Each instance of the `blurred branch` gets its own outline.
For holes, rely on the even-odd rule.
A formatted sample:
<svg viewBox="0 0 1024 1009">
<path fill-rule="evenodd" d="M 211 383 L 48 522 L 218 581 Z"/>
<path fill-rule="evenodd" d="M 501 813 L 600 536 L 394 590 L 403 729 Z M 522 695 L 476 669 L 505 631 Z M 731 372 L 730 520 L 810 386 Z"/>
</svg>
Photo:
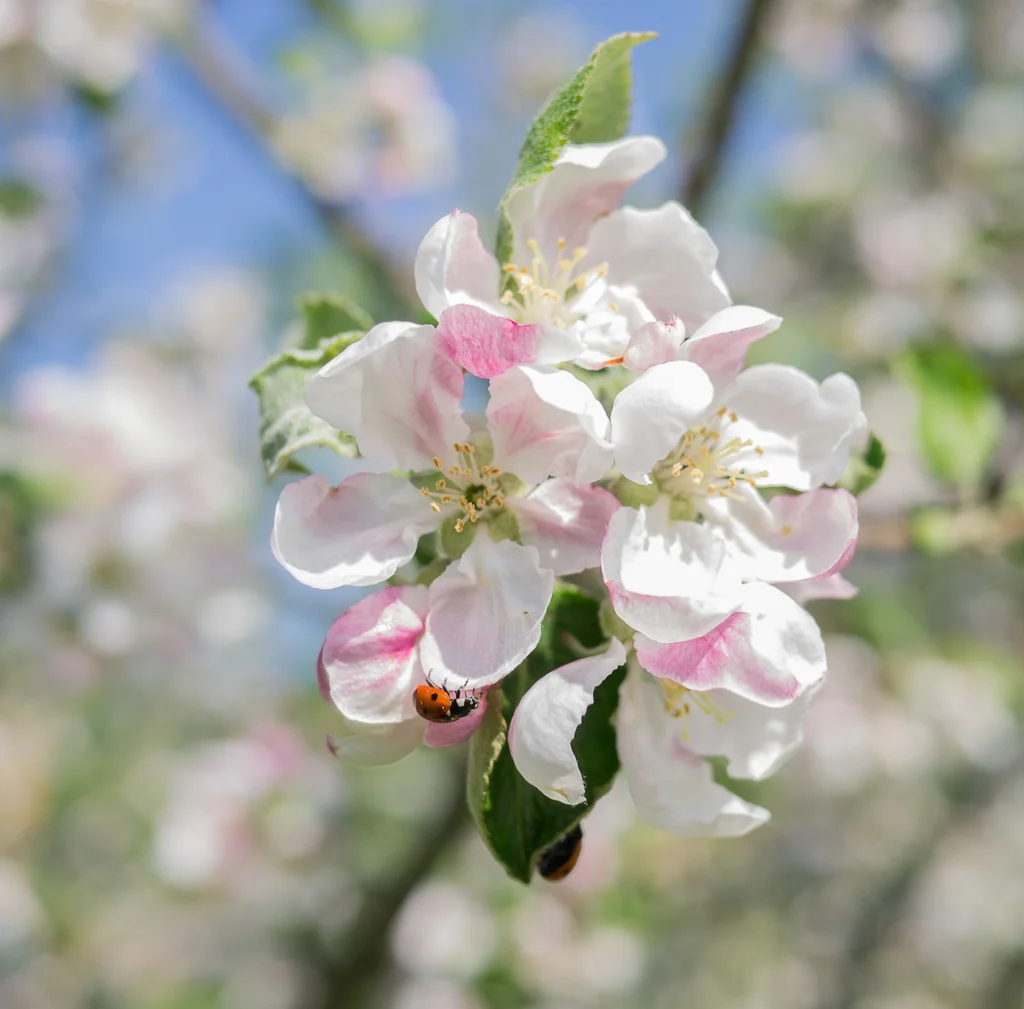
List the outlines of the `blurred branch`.
<svg viewBox="0 0 1024 1009">
<path fill-rule="evenodd" d="M 743 92 L 756 64 L 760 38 L 773 6 L 774 0 L 750 0 L 736 32 L 735 40 L 724 67 L 721 72 L 700 131 L 695 154 L 690 160 L 689 170 L 681 187 L 680 200 L 695 217 L 700 217 L 704 210 L 708 195 L 718 176 L 721 161 L 735 122 Z"/>
<path fill-rule="evenodd" d="M 329 231 L 336 235 L 367 269 L 382 296 L 404 315 L 416 315 L 418 303 L 411 280 L 411 271 L 400 269 L 360 225 L 347 205 L 327 199 L 314 192 L 302 177 L 279 160 L 272 147 L 271 138 L 276 128 L 276 117 L 261 99 L 252 73 L 201 14 L 196 16 L 190 30 L 180 42 L 179 53 L 186 67 L 205 92 L 221 110 L 258 142 L 259 149 L 292 183 L 297 192 L 322 220 Z"/>
<path fill-rule="evenodd" d="M 444 853 L 471 822 L 463 784 L 466 772 L 465 756 L 456 762 L 453 774 L 455 785 L 441 804 L 436 819 L 418 831 L 407 860 L 375 888 L 371 887 L 364 892 L 361 908 L 342 939 L 327 949 L 320 948 L 310 959 L 319 983 L 323 985 L 322 1009 L 354 1009 L 369 1002 L 373 989 L 389 959 L 388 937 L 395 918 L 410 893 L 427 877 Z"/>
<path fill-rule="evenodd" d="M 1021 773 L 1022 762 L 1019 758 L 998 772 L 971 767 L 949 776 L 944 783 L 949 802 L 946 813 L 941 822 L 927 830 L 896 867 L 866 899 L 848 931 L 842 947 L 845 953 L 837 968 L 832 992 L 824 995 L 819 1009 L 854 1009 L 869 989 L 874 975 L 873 965 L 879 954 L 887 948 L 919 886 L 933 865 L 948 838 L 965 827 L 988 809 L 997 795 Z"/>
</svg>

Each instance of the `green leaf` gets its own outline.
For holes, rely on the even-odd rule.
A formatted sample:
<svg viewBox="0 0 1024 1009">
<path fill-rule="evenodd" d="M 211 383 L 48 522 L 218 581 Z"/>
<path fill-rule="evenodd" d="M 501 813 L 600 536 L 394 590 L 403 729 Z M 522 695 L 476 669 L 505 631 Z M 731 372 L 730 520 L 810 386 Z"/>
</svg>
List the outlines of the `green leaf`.
<svg viewBox="0 0 1024 1009">
<path fill-rule="evenodd" d="M 295 346 L 300 349 L 315 349 L 324 341 L 339 334 L 357 332 L 364 333 L 374 326 L 373 319 L 359 306 L 343 295 L 310 292 L 302 295 L 298 301 L 303 318 L 304 325 L 300 330 Z"/>
<path fill-rule="evenodd" d="M 514 766 L 506 740 L 507 727 L 516 705 L 528 688 L 548 671 L 580 657 L 574 642 L 589 650 L 607 641 L 600 625 L 598 601 L 569 586 L 557 586 L 548 610 L 540 643 L 528 659 L 489 694 L 487 713 L 471 741 L 468 783 L 469 805 L 482 835 L 495 857 L 512 877 L 528 884 L 538 855 L 586 815 L 598 799 L 608 791 L 619 768 L 612 717 L 617 709 L 619 687 L 625 674 L 625 665 L 617 670 L 596 689 L 594 699 L 573 739 L 573 747 L 586 783 L 586 801 L 574 807 L 549 799 L 522 778 Z"/>
<path fill-rule="evenodd" d="M 533 123 L 521 148 L 515 171 L 500 205 L 496 252 L 499 263 L 507 263 L 512 255 L 513 235 L 505 209 L 509 199 L 515 192 L 536 181 L 551 170 L 563 147 L 570 141 L 580 143 L 616 140 L 623 136 L 628 126 L 631 101 L 631 53 L 637 44 L 656 37 L 656 33 L 621 33 L 598 44 L 587 63 L 554 93 Z"/>
<path fill-rule="evenodd" d="M 362 336 L 362 332 L 345 332 L 323 340 L 313 349 L 293 348 L 276 355 L 251 377 L 249 384 L 259 399 L 259 433 L 261 457 L 266 478 L 270 481 L 285 469 L 306 473 L 305 468 L 291 457 L 298 451 L 315 446 L 327 447 L 344 456 L 353 457 L 359 454 L 353 437 L 336 430 L 309 411 L 304 398 L 308 380 L 317 370 Z"/>
<path fill-rule="evenodd" d="M 952 345 L 917 348 L 905 354 L 897 363 L 897 370 L 916 391 L 918 398 L 918 438 L 922 453 L 930 469 L 939 479 L 956 484 L 962 492 L 969 493 L 978 487 L 1002 435 L 1005 416 L 999 401 L 992 391 L 987 378 L 964 351 Z"/>
<path fill-rule="evenodd" d="M 876 482 L 884 466 L 886 454 L 883 444 L 875 435 L 871 434 L 868 444 L 863 452 L 851 455 L 844 473 L 837 485 L 856 496 L 863 493 Z"/>
</svg>

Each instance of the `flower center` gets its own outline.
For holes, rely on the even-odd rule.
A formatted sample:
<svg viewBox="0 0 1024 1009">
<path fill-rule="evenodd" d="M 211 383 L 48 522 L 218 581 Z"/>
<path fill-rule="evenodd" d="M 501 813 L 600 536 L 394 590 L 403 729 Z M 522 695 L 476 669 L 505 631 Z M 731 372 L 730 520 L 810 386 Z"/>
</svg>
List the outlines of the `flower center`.
<svg viewBox="0 0 1024 1009">
<path fill-rule="evenodd" d="M 665 493 L 677 498 L 710 497 L 741 498 L 735 488 L 742 482 L 756 489 L 758 480 L 769 476 L 766 470 L 751 471 L 738 464 L 737 456 L 751 449 L 758 456 L 763 455 L 763 449 L 750 440 L 737 437 L 728 438 L 724 428 L 740 419 L 724 405 L 709 423 L 684 434 L 676 448 L 654 468 L 653 475 L 658 485 Z"/>
<path fill-rule="evenodd" d="M 437 469 L 446 475 L 436 481 L 433 489 L 424 486 L 419 490 L 430 502 L 431 509 L 438 513 L 446 512 L 456 515 L 455 532 L 462 532 L 467 522 L 475 524 L 488 513 L 503 508 L 505 504 L 498 478 L 502 472 L 498 467 L 491 465 L 478 465 L 475 456 L 476 448 L 468 443 L 454 443 L 453 447 L 459 463 L 446 467 L 440 458 L 436 456 L 432 460 Z"/>
<path fill-rule="evenodd" d="M 577 267 L 587 254 L 586 246 L 575 248 L 570 259 L 565 257 L 566 241 L 561 237 L 557 244 L 559 257 L 553 269 L 549 266 L 536 240 L 532 238 L 527 244 L 533 255 L 530 268 L 511 263 L 505 264 L 503 269 L 514 281 L 516 290 L 507 289 L 501 297 L 502 304 L 514 308 L 519 323 L 545 323 L 565 327 L 573 321 L 569 308 L 570 304 L 607 274 L 608 263 L 579 272 Z"/>
<path fill-rule="evenodd" d="M 689 718 L 694 709 L 703 714 L 713 718 L 721 725 L 732 716 L 732 712 L 718 706 L 707 694 L 689 689 L 674 681 L 666 679 L 658 679 L 657 681 L 665 699 L 665 711 L 673 717 L 683 721 L 683 739 L 689 739 Z"/>
</svg>

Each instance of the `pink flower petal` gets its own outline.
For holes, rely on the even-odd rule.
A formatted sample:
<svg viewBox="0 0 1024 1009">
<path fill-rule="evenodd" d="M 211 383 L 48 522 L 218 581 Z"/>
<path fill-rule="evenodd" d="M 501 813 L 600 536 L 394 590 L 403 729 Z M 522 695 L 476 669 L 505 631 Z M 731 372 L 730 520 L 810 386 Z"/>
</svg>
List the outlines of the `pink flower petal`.
<svg viewBox="0 0 1024 1009">
<path fill-rule="evenodd" d="M 658 643 L 640 634 L 635 637 L 636 655 L 640 664 L 655 676 L 670 679 L 696 691 L 723 689 L 768 706 L 780 706 L 790 702 L 823 677 L 826 667 L 824 646 L 818 626 L 806 611 L 778 589 L 757 582 L 744 586 L 742 607 L 711 631 L 698 638 L 670 643 Z"/>
<path fill-rule="evenodd" d="M 736 487 L 738 497 L 709 499 L 702 511 L 708 520 L 719 527 L 744 577 L 773 583 L 802 581 L 841 569 L 854 554 L 858 534 L 858 511 L 856 499 L 845 490 L 820 488 L 801 494 L 777 494 L 767 504 L 753 488 Z"/>
<path fill-rule="evenodd" d="M 427 746 L 438 749 L 445 748 L 457 745 L 468 739 L 479 726 L 487 707 L 486 691 L 482 691 L 479 698 L 479 703 L 476 709 L 469 714 L 455 721 L 446 723 L 426 723 L 426 728 L 423 739 Z"/>
<path fill-rule="evenodd" d="M 470 214 L 456 210 L 434 225 L 420 244 L 415 261 L 415 280 L 417 291 L 426 309 L 436 318 L 440 318 L 445 309 L 461 304 L 479 305 L 501 313 L 499 299 L 501 282 L 499 266 L 495 258 L 484 246 L 479 236 L 477 220 Z"/>
<path fill-rule="evenodd" d="M 623 364 L 632 371 L 641 373 L 657 365 L 677 360 L 679 356 L 680 346 L 685 335 L 685 328 L 680 319 L 672 318 L 667 321 L 656 321 L 645 324 L 633 335 L 623 355 Z"/>
<path fill-rule="evenodd" d="M 298 581 L 316 588 L 373 585 L 386 579 L 413 557 L 420 536 L 438 526 L 438 517 L 408 480 L 387 474 L 362 473 L 353 475 L 334 488 L 322 475 L 312 475 L 284 486 L 278 502 L 270 548 L 276 558 Z"/>
<path fill-rule="evenodd" d="M 577 484 L 591 483 L 603 477 L 612 462 L 612 447 L 609 440 L 610 426 L 607 415 L 589 387 L 568 372 L 551 368 L 515 367 L 491 381 L 487 418 L 494 449 L 494 464 L 515 475 L 528 484 L 538 484 L 549 476 L 566 478 Z"/>
<path fill-rule="evenodd" d="M 430 585 L 425 635 L 421 645 L 421 659 L 435 682 L 447 682 L 453 686 L 479 689 L 494 683 L 511 671 L 535 648 L 540 638 L 542 621 L 553 591 L 554 575 L 549 569 L 540 569 L 537 550 L 508 541 L 493 543 L 482 528 L 465 554 Z"/>
<path fill-rule="evenodd" d="M 512 194 L 505 208 L 512 226 L 515 243 L 513 261 L 521 265 L 527 264 L 533 259 L 533 252 L 526 243 L 531 239 L 536 240 L 550 266 L 559 258 L 558 240 L 562 239 L 570 250 L 588 244 L 587 234 L 592 224 L 617 206 L 626 190 L 665 157 L 665 146 L 658 138 L 646 136 L 632 136 L 608 143 L 565 145 L 553 169 L 540 177 L 538 181 Z"/>
<path fill-rule="evenodd" d="M 515 365 L 555 364 L 571 360 L 582 350 L 582 342 L 575 333 L 554 326 L 538 324 L 522 325 L 473 305 L 463 304 L 444 311 L 439 318 L 439 330 L 448 354 L 452 360 L 476 376 L 489 379 L 500 375 Z"/>
<path fill-rule="evenodd" d="M 755 307 L 743 306 L 730 306 L 715 314 L 683 343 L 681 356 L 701 366 L 708 374 L 717 388 L 731 383 L 741 371 L 748 348 L 753 343 L 774 331 L 781 325 L 782 319 Z"/>
<path fill-rule="evenodd" d="M 356 438 L 362 455 L 376 457 L 404 469 L 432 468 L 432 457 L 450 458 L 453 443 L 467 440 L 469 429 L 461 414 L 464 373 L 448 356 L 440 337 L 433 327 L 404 324 L 384 324 L 371 330 L 366 336 L 329 363 L 311 379 L 306 392 L 307 404 L 314 413 Z"/>
<path fill-rule="evenodd" d="M 424 631 L 429 590 L 422 586 L 402 586 L 381 589 L 350 607 L 331 625 L 318 660 L 318 680 L 321 689 L 346 718 L 359 723 L 394 723 L 417 717 L 412 698 L 414 688 L 425 680 L 419 656 L 419 645 Z"/>
<path fill-rule="evenodd" d="M 582 571 L 600 564 L 601 545 L 611 517 L 619 509 L 619 502 L 610 492 L 592 485 L 576 486 L 567 480 L 547 480 L 539 485 L 528 497 L 507 500 L 517 517 L 522 541 L 538 549 L 541 566 L 552 569 L 559 576 Z"/>
</svg>

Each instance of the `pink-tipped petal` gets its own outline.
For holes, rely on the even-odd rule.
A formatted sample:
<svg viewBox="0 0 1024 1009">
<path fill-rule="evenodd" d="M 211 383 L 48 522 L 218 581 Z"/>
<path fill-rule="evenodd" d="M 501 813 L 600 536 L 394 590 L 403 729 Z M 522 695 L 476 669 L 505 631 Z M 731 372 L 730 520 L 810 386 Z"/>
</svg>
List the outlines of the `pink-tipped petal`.
<svg viewBox="0 0 1024 1009">
<path fill-rule="evenodd" d="M 693 522 L 671 522 L 668 513 L 668 501 L 663 498 L 650 508 L 620 508 L 612 517 L 602 548 L 602 572 L 615 613 L 630 626 L 657 641 L 669 642 L 698 637 L 709 632 L 739 608 L 742 586 L 729 570 L 725 546 L 712 529 Z"/>
<path fill-rule="evenodd" d="M 730 306 L 715 314 L 682 344 L 682 357 L 701 366 L 708 374 L 717 388 L 731 383 L 741 371 L 749 346 L 777 329 L 781 324 L 781 318 L 751 306 Z"/>
<path fill-rule="evenodd" d="M 437 319 L 446 309 L 461 304 L 480 305 L 498 313 L 502 312 L 499 300 L 501 283 L 499 266 L 495 258 L 484 246 L 479 236 L 477 220 L 473 215 L 456 210 L 433 225 L 417 251 L 414 270 L 417 293 L 427 310 Z"/>
<path fill-rule="evenodd" d="M 635 639 L 637 659 L 643 667 L 656 676 L 672 680 L 694 691 L 727 690 L 761 704 L 773 707 L 782 706 L 794 700 L 823 677 L 826 669 L 825 649 L 819 628 L 807 612 L 779 589 L 759 583 L 749 583 L 743 587 L 741 607 L 711 631 L 697 638 L 661 644 L 639 633 Z"/>
<path fill-rule="evenodd" d="M 463 304 L 444 311 L 440 316 L 438 329 L 450 358 L 472 374 L 487 379 L 497 377 L 515 365 L 556 364 L 571 360 L 582 350 L 582 341 L 574 332 L 548 325 L 536 324 L 522 325 L 473 305 Z"/>
<path fill-rule="evenodd" d="M 434 327 L 384 323 L 328 364 L 310 380 L 306 394 L 307 404 L 314 413 L 356 438 L 362 455 L 382 459 L 402 469 L 431 469 L 433 456 L 449 457 L 453 443 L 464 441 L 470 431 L 461 414 L 464 374 L 449 357 Z"/>
<path fill-rule="evenodd" d="M 539 553 L 541 566 L 552 569 L 559 576 L 579 572 L 599 565 L 601 546 L 611 518 L 620 506 L 615 496 L 602 488 L 590 485 L 576 486 L 571 481 L 552 479 L 542 483 L 527 497 L 507 500 L 517 517 L 521 538 L 524 544 L 536 547 Z"/>
<path fill-rule="evenodd" d="M 623 364 L 632 371 L 642 373 L 657 365 L 675 361 L 679 356 L 680 346 L 685 335 L 685 328 L 680 319 L 672 318 L 667 321 L 656 321 L 645 324 L 633 335 L 623 355 Z"/>
<path fill-rule="evenodd" d="M 516 767 L 524 778 L 551 799 L 571 805 L 585 801 L 585 784 L 572 748 L 573 738 L 594 698 L 594 691 L 611 673 L 626 661 L 625 646 L 618 640 L 613 638 L 607 651 L 600 655 L 585 657 L 547 673 L 530 688 L 517 705 L 508 733 L 509 748 Z"/>
<path fill-rule="evenodd" d="M 427 612 L 428 590 L 422 586 L 402 586 L 381 589 L 350 607 L 331 625 L 318 660 L 318 679 L 321 689 L 345 717 L 355 722 L 377 724 L 398 722 L 416 717 L 412 696 L 415 687 L 425 679 L 418 649 L 423 634 Z"/>
<path fill-rule="evenodd" d="M 494 544 L 484 530 L 479 530 L 468 550 L 429 586 L 429 609 L 421 651 L 422 662 L 435 680 L 455 688 L 478 689 L 494 683 L 511 671 L 535 648 L 541 635 L 542 622 L 554 585 L 554 572 L 540 567 L 537 550 L 507 540 Z"/>
<path fill-rule="evenodd" d="M 558 241 L 562 239 L 569 250 L 588 244 L 587 236 L 593 222 L 612 211 L 632 184 L 663 160 L 667 150 L 658 138 L 646 136 L 634 136 L 607 143 L 564 146 L 553 169 L 540 177 L 538 181 L 512 194 L 505 207 L 515 238 L 513 261 L 521 265 L 530 263 L 534 251 L 526 244 L 533 238 L 550 265 L 559 258 Z"/>
<path fill-rule="evenodd" d="M 538 484 L 549 476 L 566 478 L 577 484 L 591 483 L 604 476 L 613 459 L 608 416 L 588 386 L 568 372 L 552 368 L 516 367 L 491 380 L 487 417 L 494 448 L 494 464 L 515 475 L 528 484 Z"/>
<path fill-rule="evenodd" d="M 846 600 L 856 596 L 859 590 L 842 575 L 838 573 L 824 575 L 804 581 L 792 582 L 779 587 L 801 605 L 817 600 L 824 599 Z"/>
<path fill-rule="evenodd" d="M 667 714 L 663 697 L 655 684 L 635 670 L 627 677 L 622 689 L 616 721 L 618 749 L 624 775 L 637 810 L 641 817 L 653 825 L 683 836 L 706 837 L 734 837 L 744 835 L 770 819 L 768 811 L 745 801 L 714 782 L 710 765 L 691 751 L 684 743 L 679 721 Z"/>
<path fill-rule="evenodd" d="M 710 499 L 703 510 L 705 517 L 720 528 L 732 554 L 745 577 L 773 583 L 801 581 L 819 577 L 831 571 L 841 570 L 853 555 L 859 530 L 857 500 L 845 490 L 821 488 L 797 495 L 778 494 L 766 503 L 754 489 L 737 487 L 737 497 Z"/>
<path fill-rule="evenodd" d="M 710 380 L 700 367 L 689 362 L 677 361 L 652 367 L 618 394 L 612 407 L 611 424 L 616 462 L 625 477 L 637 483 L 651 484 L 649 474 L 655 464 L 664 458 L 686 432 L 705 416 L 712 401 L 714 390 Z"/>
<path fill-rule="evenodd" d="M 423 739 L 426 745 L 433 748 L 440 749 L 457 745 L 469 739 L 478 727 L 486 712 L 487 702 L 485 692 L 481 692 L 479 699 L 479 703 L 476 709 L 469 714 L 455 721 L 447 723 L 427 723 Z"/>
<path fill-rule="evenodd" d="M 319 589 L 371 585 L 385 580 L 414 556 L 419 537 L 439 524 L 426 499 L 405 479 L 386 474 L 364 473 L 353 475 L 334 488 L 322 475 L 312 475 L 284 486 L 276 509 L 271 544 L 273 555 L 298 581 Z"/>
</svg>

